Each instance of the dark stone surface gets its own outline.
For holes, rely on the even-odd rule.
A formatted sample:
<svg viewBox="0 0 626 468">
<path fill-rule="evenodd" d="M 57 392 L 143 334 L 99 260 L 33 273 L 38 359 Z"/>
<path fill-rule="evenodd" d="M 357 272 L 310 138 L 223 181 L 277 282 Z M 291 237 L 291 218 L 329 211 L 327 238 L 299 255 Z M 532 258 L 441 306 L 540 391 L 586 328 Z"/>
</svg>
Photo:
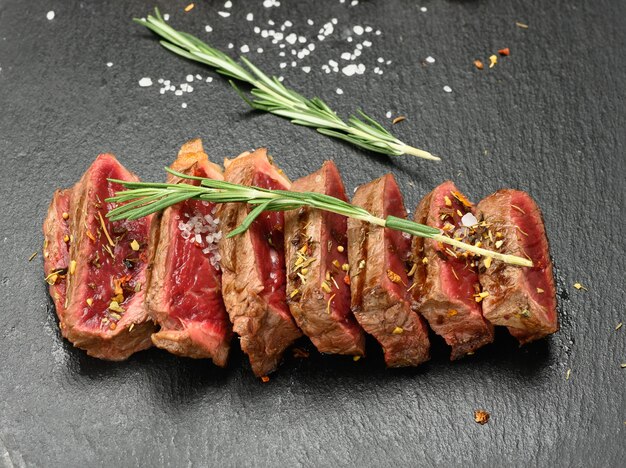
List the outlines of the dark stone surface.
<svg viewBox="0 0 626 468">
<path fill-rule="evenodd" d="M 344 115 L 359 105 L 383 121 L 388 110 L 408 117 L 393 129 L 401 137 L 446 158 L 440 165 L 407 158 L 391 160 L 362 152 L 272 116 L 251 114 L 222 78 L 200 85 L 184 99 L 136 84 L 143 75 L 182 83 L 188 73 L 208 74 L 203 68 L 170 55 L 129 18 L 147 13 L 155 0 L 119 1 L 0 1 L 0 214 L 1 302 L 0 311 L 0 466 L 142 466 L 455 465 L 624 466 L 626 450 L 626 358 L 626 327 L 616 332 L 616 324 L 626 320 L 624 286 L 626 141 L 625 94 L 626 3 L 622 1 L 422 1 L 429 11 L 422 13 L 419 2 L 406 0 L 362 1 L 355 8 L 330 0 L 305 2 L 282 0 L 280 8 L 263 8 L 261 0 L 236 3 L 228 20 L 215 15 L 224 2 L 199 2 L 189 14 L 182 13 L 185 1 L 158 1 L 173 23 L 223 48 L 230 42 L 266 48 L 250 56 L 269 73 L 283 72 L 289 84 L 308 95 L 319 95 Z M 312 354 L 309 360 L 288 359 L 267 385 L 255 380 L 238 351 L 226 370 L 151 349 L 118 364 L 93 360 L 61 339 L 42 277 L 41 254 L 29 263 L 30 253 L 41 250 L 41 221 L 54 188 L 71 185 L 99 152 L 111 151 L 146 180 L 160 180 L 179 146 L 192 137 L 203 137 L 208 153 L 216 160 L 264 144 L 293 179 L 317 168 L 325 158 L 335 158 L 350 189 L 389 170 L 398 177 L 410 207 L 444 178 L 451 178 L 476 201 L 501 186 L 529 190 L 543 209 L 554 256 L 560 301 L 561 332 L 520 350 L 506 332 L 471 358 L 450 364 L 444 346 L 438 342 L 431 362 L 416 370 L 386 371 L 376 348 L 361 362 Z M 314 66 L 309 76 L 297 68 L 279 69 L 278 49 L 251 32 L 263 19 L 290 20 L 310 38 L 331 17 L 339 18 L 338 31 L 300 64 Z M 363 77 L 323 73 L 319 66 L 349 49 L 339 36 L 356 23 L 384 31 L 361 57 L 369 69 Z M 477 71 L 471 64 L 503 47 L 512 49 L 492 70 Z M 382 76 L 371 73 L 378 55 L 393 61 Z M 472 412 L 480 407 L 492 413 L 488 425 L 474 423 Z M 437 59 L 430 67 L 420 64 L 430 54 Z M 245 22 L 247 11 L 255 12 L 255 22 Z M 54 21 L 45 20 L 49 9 L 57 12 Z M 516 20 L 530 25 L 526 31 L 515 26 Z M 203 31 L 207 22 L 215 29 L 210 35 Z M 579 280 L 589 291 L 573 289 Z"/>
</svg>

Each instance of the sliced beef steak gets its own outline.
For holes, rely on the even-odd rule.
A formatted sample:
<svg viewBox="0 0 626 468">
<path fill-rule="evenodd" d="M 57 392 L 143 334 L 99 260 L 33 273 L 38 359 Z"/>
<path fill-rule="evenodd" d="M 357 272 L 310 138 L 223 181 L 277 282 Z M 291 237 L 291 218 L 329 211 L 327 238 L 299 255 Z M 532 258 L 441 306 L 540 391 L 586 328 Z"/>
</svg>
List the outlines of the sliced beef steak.
<svg viewBox="0 0 626 468">
<path fill-rule="evenodd" d="M 558 319 L 556 309 L 556 294 L 548 243 L 541 213 L 533 199 L 525 192 L 514 190 L 501 190 L 482 200 L 477 207 L 478 219 L 484 223 L 483 241 L 486 247 L 501 252 L 530 258 L 535 265 L 531 268 L 511 266 L 495 260 L 491 262 L 482 262 L 480 281 L 484 292 L 489 294 L 482 301 L 484 316 L 495 325 L 506 326 L 514 337 L 522 344 L 539 339 L 558 330 Z"/>
<path fill-rule="evenodd" d="M 407 274 L 407 264 L 410 254 L 410 238 L 399 232 L 353 219 L 348 219 L 348 248 L 353 312 L 360 325 L 377 339 L 383 348 L 386 364 L 391 367 L 415 366 L 429 359 L 429 344 L 428 331 L 423 320 L 412 308 L 413 302 L 409 288 L 409 278 Z M 406 219 L 406 214 L 401 193 L 392 175 L 386 175 L 358 188 L 352 200 L 354 204 L 364 208 L 374 215 L 383 218 L 390 215 Z"/>
<path fill-rule="evenodd" d="M 364 334 L 350 310 L 350 280 L 348 270 L 347 245 L 347 217 L 325 211 L 304 208 L 285 212 L 285 254 L 287 269 L 287 297 L 291 312 L 298 325 L 311 340 L 320 352 L 333 354 L 364 355 Z M 334 162 L 326 161 L 320 170 L 293 183 L 291 190 L 303 192 L 318 192 L 347 201 L 341 177 Z"/>
<path fill-rule="evenodd" d="M 44 257 L 44 271 L 49 287 L 50 296 L 53 300 L 58 315 L 60 319 L 64 313 L 66 302 L 66 281 L 69 264 L 69 246 L 71 233 L 69 227 L 70 200 L 72 189 L 56 190 L 53 196 L 43 227 L 44 241 L 43 253 Z"/>
<path fill-rule="evenodd" d="M 245 233 L 234 237 L 221 239 L 220 248 L 222 271 L 222 290 L 225 304 L 235 332 L 239 335 L 242 349 L 248 356 L 254 373 L 258 376 L 263 376 L 275 370 L 286 348 L 302 335 L 290 314 L 286 300 L 284 244 L 284 216 L 282 212 L 263 212 Z M 233 160 L 226 162 L 225 181 L 271 189 L 288 189 L 291 182 L 269 161 L 265 148 L 249 153 L 244 153 Z M 219 215 L 224 236 L 240 225 L 252 208 L 244 203 L 227 203 L 220 208 Z"/>
<path fill-rule="evenodd" d="M 413 260 L 416 266 L 415 275 L 416 286 L 413 291 L 414 297 L 419 306 L 419 311 L 427 320 L 434 332 L 442 337 L 451 348 L 451 360 L 458 359 L 486 344 L 493 341 L 493 326 L 483 318 L 481 307 L 480 285 L 475 260 L 461 251 L 450 248 L 446 245 L 427 239 L 415 237 L 413 241 Z M 415 222 L 442 229 L 444 234 L 474 243 L 475 225 L 473 214 L 473 206 L 451 181 L 446 181 L 437 187 L 424 198 L 416 209 Z"/>
<path fill-rule="evenodd" d="M 173 206 L 156 216 L 151 228 L 152 256 L 146 300 L 149 314 L 162 328 L 152 336 L 152 343 L 177 355 L 195 358 L 211 358 L 217 366 L 226 366 L 232 335 L 231 325 L 222 300 L 218 245 L 222 235 L 216 212 L 218 207 L 213 203 L 191 200 Z M 200 140 L 195 140 L 183 146 L 176 161 L 170 166 L 179 172 L 195 176 L 223 180 L 220 167 L 208 161 Z M 168 183 L 188 183 L 192 182 L 168 175 Z"/>
<path fill-rule="evenodd" d="M 104 200 L 123 188 L 118 184 L 109 183 L 106 178 L 126 180 L 139 180 L 110 155 L 104 154 L 99 156 L 72 190 L 69 202 L 69 252 L 65 282 L 66 290 L 65 307 L 57 307 L 62 334 L 76 346 L 85 350 L 91 356 L 112 360 L 123 360 L 135 352 L 151 346 L 150 335 L 155 327 L 148 317 L 144 305 L 145 281 L 150 217 L 135 221 L 109 221 L 105 216 L 112 207 Z M 66 230 L 67 226 L 61 223 L 57 215 L 48 214 L 47 226 L 51 226 L 50 219 L 56 219 L 58 228 L 53 228 L 54 236 L 46 235 L 47 248 L 49 256 L 62 257 L 64 246 L 59 243 L 58 229 Z M 63 191 L 52 204 L 53 211 L 58 212 L 64 198 Z M 57 289 L 52 293 L 56 303 L 55 293 L 62 299 L 61 284 Z"/>
</svg>

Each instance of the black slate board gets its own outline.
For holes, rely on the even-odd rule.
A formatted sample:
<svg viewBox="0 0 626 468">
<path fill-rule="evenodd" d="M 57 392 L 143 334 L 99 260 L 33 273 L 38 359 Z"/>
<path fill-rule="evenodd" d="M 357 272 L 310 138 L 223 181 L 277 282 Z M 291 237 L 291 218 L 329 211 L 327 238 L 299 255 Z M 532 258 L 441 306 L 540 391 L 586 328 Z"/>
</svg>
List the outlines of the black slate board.
<svg viewBox="0 0 626 468">
<path fill-rule="evenodd" d="M 172 17 L 171 22 L 221 46 L 247 44 L 267 50 L 250 56 L 269 73 L 282 73 L 293 87 L 309 95 L 319 95 L 345 115 L 358 104 L 383 121 L 388 110 L 408 117 L 393 130 L 405 139 L 446 158 L 440 165 L 408 158 L 392 160 L 365 153 L 269 115 L 251 114 L 222 79 L 200 85 L 185 99 L 159 95 L 157 86 L 139 88 L 140 77 L 165 78 L 181 84 L 188 73 L 209 75 L 204 68 L 169 55 L 129 18 L 146 14 L 155 1 L 0 1 L 0 208 L 1 302 L 0 309 L 0 466 L 196 466 L 217 465 L 332 466 L 456 465 L 623 466 L 626 460 L 626 368 L 626 328 L 614 330 L 626 317 L 624 288 L 626 140 L 625 84 L 626 3 L 622 1 L 363 1 L 353 8 L 336 0 L 312 1 L 281 0 L 281 7 L 264 8 L 261 1 L 235 2 L 230 19 L 216 17 L 224 2 L 197 1 L 194 11 L 182 13 L 187 1 L 157 1 Z M 437 183 L 450 177 L 476 201 L 501 186 L 529 190 L 543 209 L 555 263 L 560 305 L 561 332 L 520 350 L 506 332 L 471 358 L 450 364 L 445 346 L 437 342 L 432 361 L 418 369 L 386 371 L 376 348 L 361 362 L 312 354 L 309 360 L 288 359 L 267 385 L 254 379 L 239 351 L 225 370 L 151 349 L 118 364 L 93 360 L 61 339 L 42 277 L 41 255 L 28 263 L 28 257 L 41 246 L 40 226 L 54 188 L 71 185 L 99 152 L 111 151 L 146 180 L 159 180 L 184 140 L 202 136 L 208 153 L 217 160 L 265 144 L 292 179 L 316 169 L 326 157 L 335 159 L 350 189 L 389 170 L 397 176 L 410 208 Z M 331 17 L 338 18 L 337 33 L 323 42 L 305 62 L 314 68 L 308 76 L 298 68 L 279 69 L 277 51 L 251 31 L 262 20 L 291 20 L 310 37 Z M 321 72 L 320 66 L 348 49 L 340 37 L 354 24 L 369 25 L 384 32 L 361 57 L 369 71 L 359 78 Z M 512 56 L 501 59 L 494 69 L 477 72 L 471 63 L 507 46 Z M 381 77 L 370 72 L 378 55 L 393 61 Z M 474 423 L 472 412 L 480 407 L 492 413 L 488 425 Z M 430 54 L 437 60 L 427 67 L 420 63 Z M 57 12 L 54 21 L 45 19 L 49 9 Z M 589 291 L 575 290 L 574 282 L 583 283 Z M 515 27 L 515 21 L 529 24 L 528 30 Z M 211 35 L 204 32 L 205 23 L 214 26 Z M 256 21 L 244 21 L 249 10 Z"/>
</svg>

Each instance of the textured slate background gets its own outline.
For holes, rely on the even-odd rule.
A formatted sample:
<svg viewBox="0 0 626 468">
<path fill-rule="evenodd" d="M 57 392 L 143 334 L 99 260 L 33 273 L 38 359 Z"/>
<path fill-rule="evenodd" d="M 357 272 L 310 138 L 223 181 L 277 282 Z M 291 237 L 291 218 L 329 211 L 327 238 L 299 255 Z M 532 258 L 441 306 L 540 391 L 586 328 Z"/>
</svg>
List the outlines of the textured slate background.
<svg viewBox="0 0 626 468">
<path fill-rule="evenodd" d="M 407 158 L 392 161 L 348 147 L 269 115 L 252 115 L 222 79 L 203 84 L 185 98 L 158 95 L 157 77 L 183 82 L 188 73 L 207 75 L 207 70 L 169 55 L 129 18 L 146 14 L 156 0 L 116 1 L 0 0 L 0 244 L 2 301 L 0 307 L 0 466 L 265 465 L 480 465 L 623 466 L 626 458 L 626 368 L 626 327 L 616 332 L 615 324 L 626 320 L 624 285 L 624 214 L 626 127 L 625 97 L 626 2 L 613 0 L 573 1 L 363 1 L 354 8 L 332 0 L 304 2 L 282 0 L 280 8 L 264 8 L 261 1 L 235 2 L 230 19 L 216 17 L 224 2 L 200 1 L 188 15 L 181 12 L 187 1 L 157 1 L 172 17 L 170 22 L 224 47 L 229 42 L 265 47 L 265 53 L 249 55 L 268 72 L 283 73 L 292 86 L 309 95 L 320 95 L 345 115 L 359 105 L 383 121 L 388 110 L 408 117 L 393 129 L 405 139 L 446 158 L 440 165 Z M 41 255 L 29 263 L 27 258 L 41 246 L 40 226 L 53 189 L 74 183 L 98 152 L 111 151 L 145 179 L 162 179 L 161 167 L 173 159 L 179 146 L 191 137 L 203 137 L 209 155 L 217 159 L 265 144 L 293 179 L 317 168 L 325 158 L 335 158 L 350 189 L 389 170 L 397 176 L 410 208 L 437 183 L 452 177 L 475 201 L 502 186 L 529 190 L 543 208 L 556 268 L 562 328 L 555 336 L 519 350 L 505 332 L 497 334 L 497 343 L 460 362 L 448 363 L 446 348 L 438 341 L 432 361 L 418 369 L 388 371 L 375 348 L 360 362 L 312 354 L 310 360 L 288 360 L 266 385 L 254 379 L 238 351 L 227 370 L 151 350 L 118 364 L 95 361 L 61 340 L 42 278 Z M 297 68 L 278 69 L 278 50 L 252 33 L 252 26 L 268 19 L 291 21 L 310 38 L 331 17 L 339 18 L 338 31 L 301 64 L 314 66 L 309 76 Z M 369 71 L 359 78 L 321 72 L 320 65 L 348 50 L 341 38 L 354 24 L 370 25 L 384 32 L 361 57 Z M 508 45 L 512 53 L 492 70 L 477 72 L 471 62 Z M 378 55 L 394 61 L 381 76 L 371 73 Z M 474 409 L 490 410 L 493 419 L 483 427 L 473 421 Z M 140 89 L 138 79 L 151 76 L 156 86 Z M 435 65 L 420 64 L 429 54 L 436 58 Z M 244 21 L 247 11 L 255 12 L 255 22 Z M 516 20 L 531 25 L 527 31 L 515 26 Z M 45 19 L 48 10 L 57 12 L 53 22 Z M 573 289 L 578 280 L 590 291 Z M 214 26 L 211 35 L 204 32 L 205 23 Z"/>
</svg>

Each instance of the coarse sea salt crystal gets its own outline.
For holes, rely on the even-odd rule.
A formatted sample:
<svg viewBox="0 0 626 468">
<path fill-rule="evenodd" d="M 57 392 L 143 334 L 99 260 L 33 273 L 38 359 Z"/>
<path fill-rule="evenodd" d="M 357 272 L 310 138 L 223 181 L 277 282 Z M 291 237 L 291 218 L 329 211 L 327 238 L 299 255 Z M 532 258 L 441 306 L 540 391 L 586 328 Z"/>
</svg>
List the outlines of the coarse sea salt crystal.
<svg viewBox="0 0 626 468">
<path fill-rule="evenodd" d="M 364 31 L 364 29 L 362 26 L 358 25 L 357 25 L 353 27 L 353 32 L 357 35 L 362 35 Z"/>
<path fill-rule="evenodd" d="M 106 66 L 110 68 L 111 67 L 113 66 L 113 62 L 107 62 Z"/>
<path fill-rule="evenodd" d="M 251 50 L 250 49 L 248 45 L 242 45 L 240 49 L 241 52 L 243 53 L 247 53 Z"/>
<path fill-rule="evenodd" d="M 311 26 L 315 25 L 314 24 L 314 21 L 311 19 L 307 19 L 307 24 Z"/>
<path fill-rule="evenodd" d="M 427 7 L 422 7 L 420 8 L 421 12 L 427 12 Z"/>
<path fill-rule="evenodd" d="M 212 32 L 213 30 L 213 29 L 210 25 L 206 25 L 205 27 L 205 31 L 208 32 Z"/>
<path fill-rule="evenodd" d="M 263 51 L 263 48 L 259 48 L 261 47 L 257 48 L 257 53 L 263 53 L 264 49 Z"/>
<path fill-rule="evenodd" d="M 187 104 L 183 102 L 181 105 L 182 108 L 187 108 Z"/>
<path fill-rule="evenodd" d="M 449 93 L 453 92 L 452 91 L 452 88 L 449 86 L 447 85 L 443 87 L 444 92 Z"/>
<path fill-rule="evenodd" d="M 152 86 L 153 83 L 150 77 L 144 77 L 139 80 L 139 86 L 142 87 L 147 87 Z"/>
<path fill-rule="evenodd" d="M 469 212 L 464 215 L 463 215 L 461 219 L 461 223 L 463 226 L 470 227 L 475 225 L 478 224 L 478 220 L 473 213 Z"/>
<path fill-rule="evenodd" d="M 230 12 L 220 11 L 219 10 L 218 14 L 223 17 L 225 18 L 230 16 L 231 13 Z"/>
<path fill-rule="evenodd" d="M 195 77 L 197 80 L 202 80 L 202 76 L 200 74 L 196 74 Z"/>
<path fill-rule="evenodd" d="M 302 66 L 302 71 L 306 72 L 304 73 L 309 73 L 311 69 L 311 67 L 309 66 L 304 66 L 303 68 Z"/>
<path fill-rule="evenodd" d="M 253 21 L 254 17 L 253 13 L 248 13 L 246 17 L 246 20 L 249 21 Z"/>
<path fill-rule="evenodd" d="M 230 9 L 232 6 L 232 1 L 229 0 L 224 3 L 224 8 L 226 9 Z"/>
<path fill-rule="evenodd" d="M 344 60 L 350 60 L 351 56 L 352 55 L 348 52 L 346 52 L 341 54 L 341 59 Z"/>
<path fill-rule="evenodd" d="M 209 83 L 213 81 L 213 78 L 211 77 L 207 77 L 206 79 L 206 83 L 207 82 Z"/>
<path fill-rule="evenodd" d="M 390 112 L 389 110 L 386 114 L 387 119 L 388 118 L 391 118 L 392 114 L 391 110 Z"/>
<path fill-rule="evenodd" d="M 166 14 L 163 15 L 163 19 L 166 21 L 168 21 L 170 19 L 170 15 L 166 13 Z"/>
<path fill-rule="evenodd" d="M 336 92 L 338 95 L 342 95 L 343 94 L 343 90 L 341 88 L 337 88 L 336 91 Z"/>
<path fill-rule="evenodd" d="M 292 33 L 285 37 L 285 41 L 289 43 L 291 45 L 295 44 L 297 40 L 297 35 L 294 33 Z"/>
<path fill-rule="evenodd" d="M 176 96 L 181 96 L 183 95 L 183 91 L 181 90 L 176 90 L 175 93 Z"/>
<path fill-rule="evenodd" d="M 232 49 L 234 47 L 233 43 L 229 43 L 227 47 L 230 49 Z"/>
<path fill-rule="evenodd" d="M 193 82 L 194 78 L 194 76 L 190 74 L 186 76 L 186 81 L 189 82 Z"/>
<path fill-rule="evenodd" d="M 435 62 L 435 59 L 431 56 L 427 56 L 425 60 L 426 62 L 431 64 Z"/>
<path fill-rule="evenodd" d="M 55 18 L 55 13 L 54 11 L 50 11 L 46 14 L 46 18 L 51 21 L 52 20 Z"/>
</svg>

